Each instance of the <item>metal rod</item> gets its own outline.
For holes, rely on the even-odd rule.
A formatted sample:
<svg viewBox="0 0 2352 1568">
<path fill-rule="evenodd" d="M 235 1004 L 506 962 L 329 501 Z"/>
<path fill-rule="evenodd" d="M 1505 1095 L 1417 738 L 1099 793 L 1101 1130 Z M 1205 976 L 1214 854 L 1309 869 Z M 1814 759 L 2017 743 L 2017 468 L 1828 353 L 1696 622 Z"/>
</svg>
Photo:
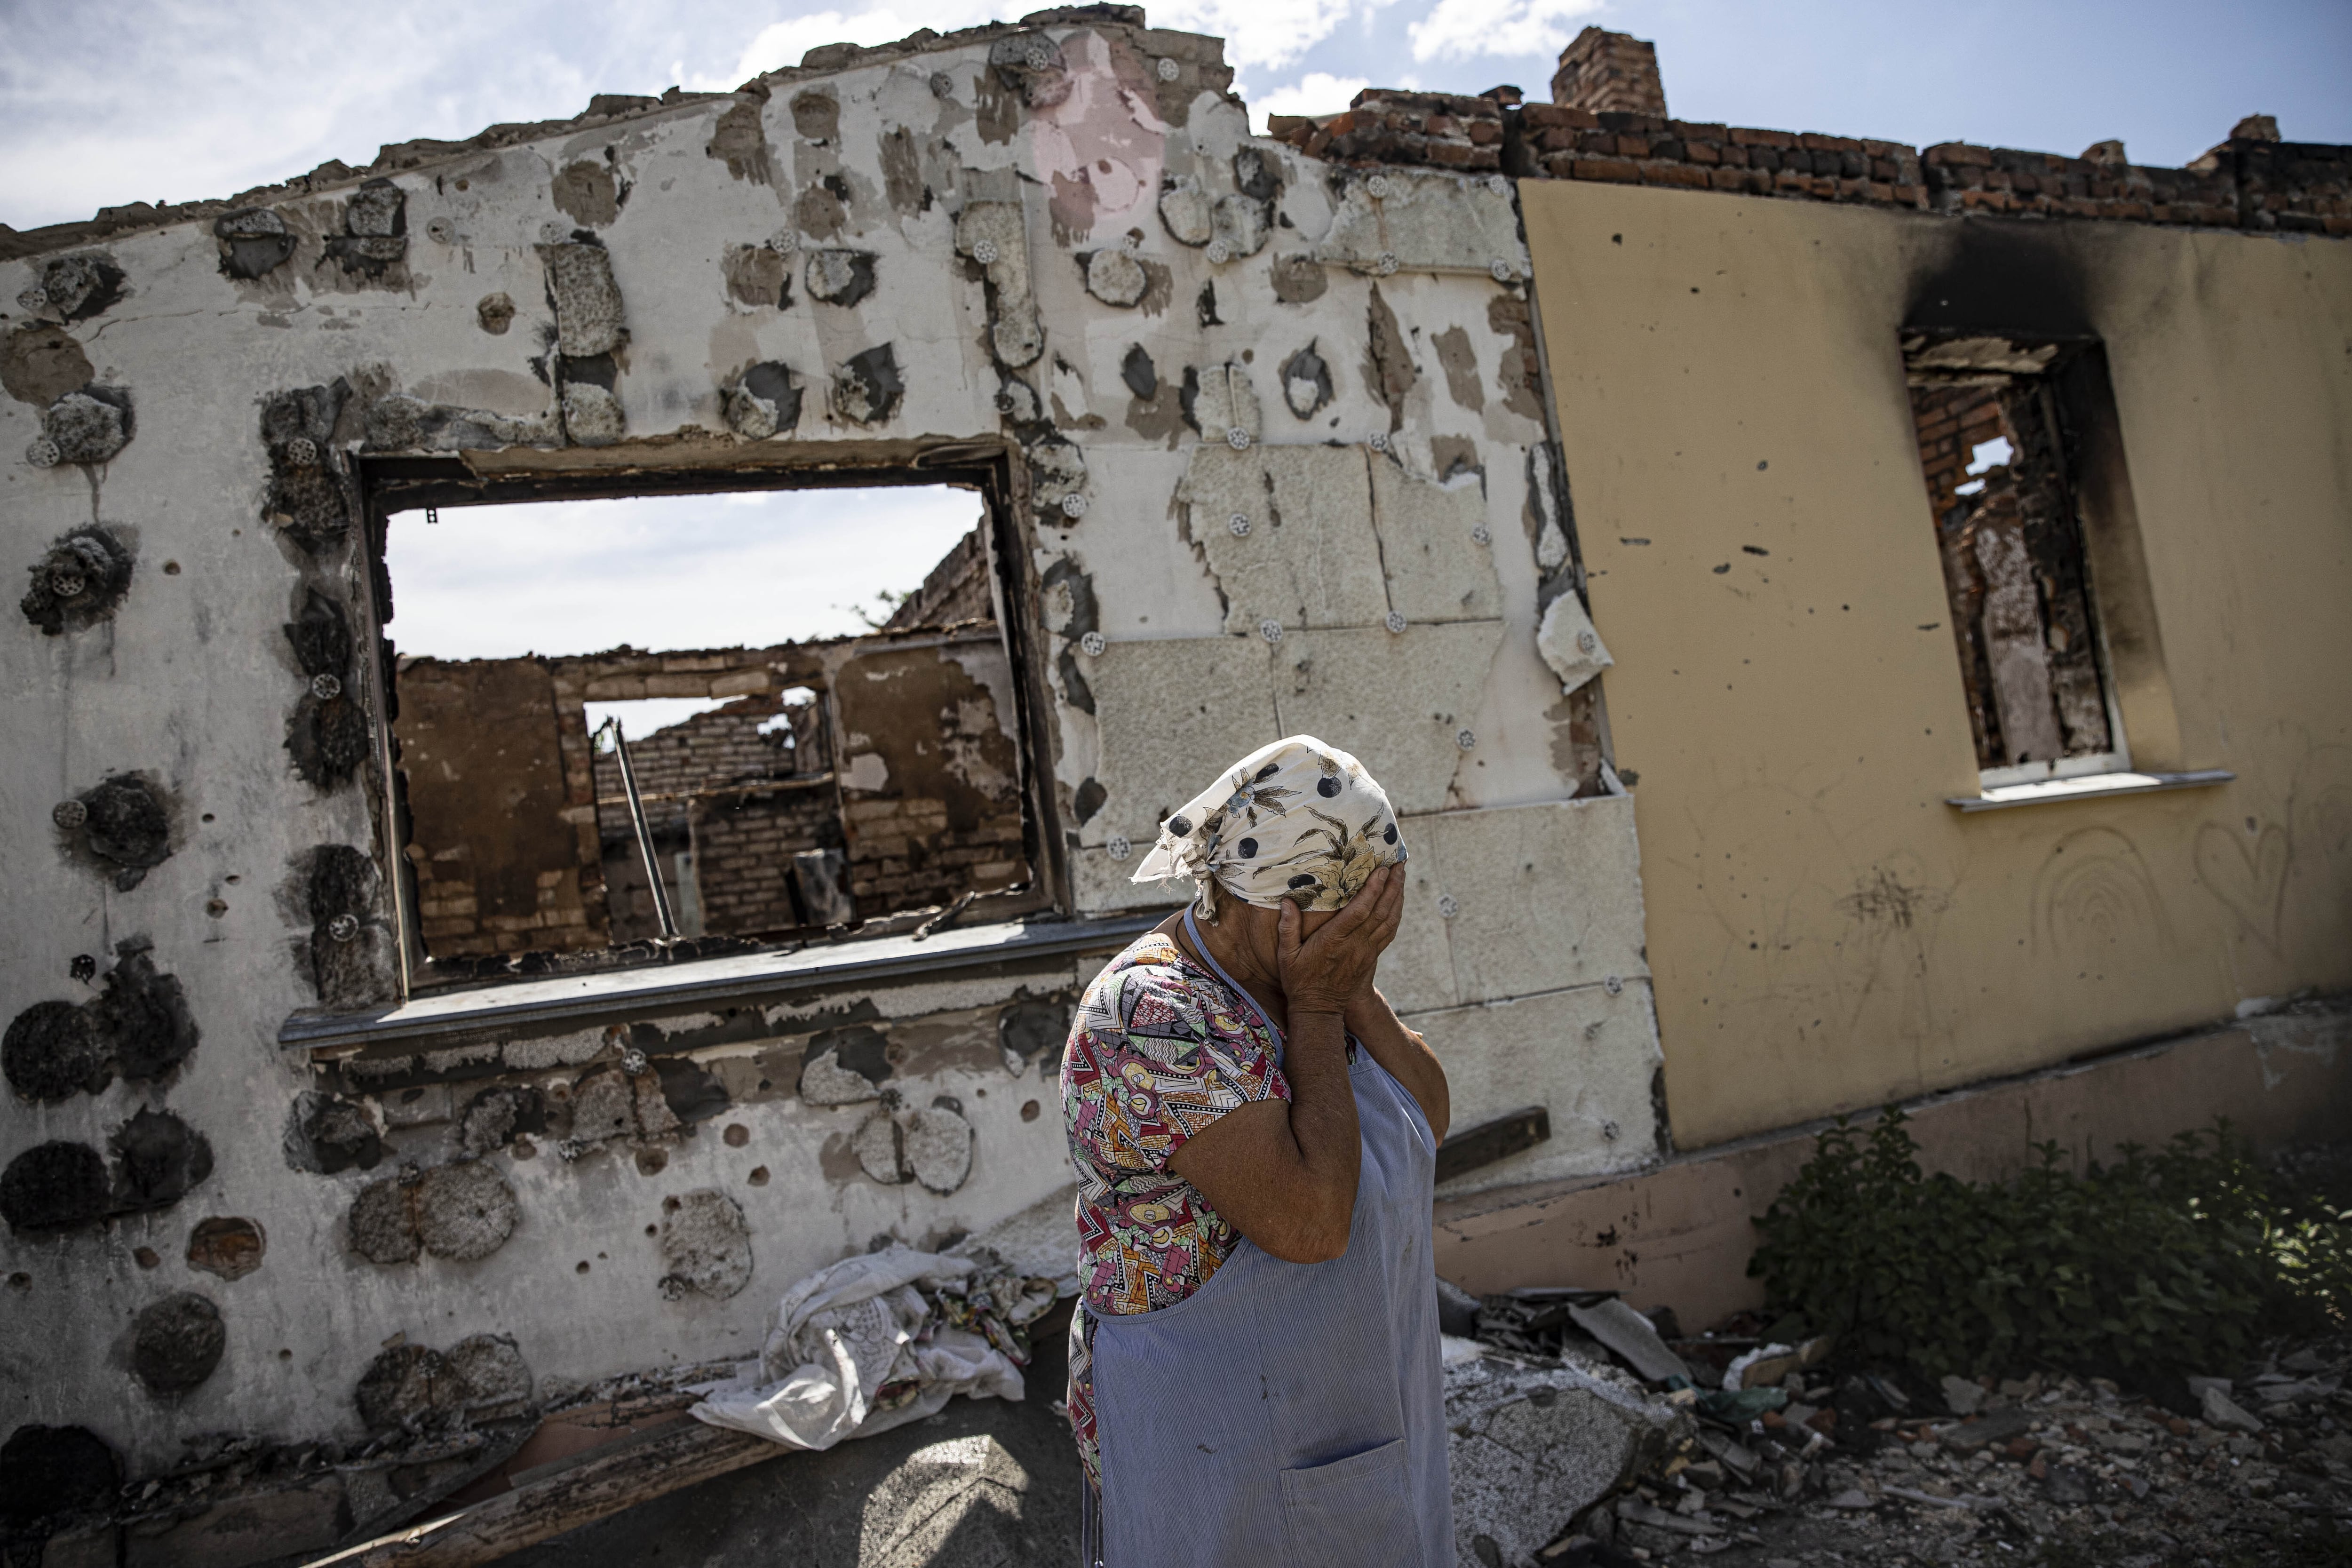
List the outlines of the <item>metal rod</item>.
<svg viewBox="0 0 2352 1568">
<path fill-rule="evenodd" d="M 622 723 L 617 715 L 608 719 L 605 725 L 613 733 L 615 752 L 635 838 L 646 868 L 663 942 L 675 941 L 677 933 L 644 807 L 635 780 Z"/>
</svg>

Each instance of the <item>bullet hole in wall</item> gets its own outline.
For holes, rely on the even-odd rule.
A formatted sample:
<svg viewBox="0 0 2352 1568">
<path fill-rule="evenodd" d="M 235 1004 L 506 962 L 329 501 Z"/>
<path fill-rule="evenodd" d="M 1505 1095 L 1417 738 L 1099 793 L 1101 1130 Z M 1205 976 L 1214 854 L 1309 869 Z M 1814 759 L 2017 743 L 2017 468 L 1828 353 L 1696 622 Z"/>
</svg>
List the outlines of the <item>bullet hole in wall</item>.
<svg viewBox="0 0 2352 1568">
<path fill-rule="evenodd" d="M 115 531 L 97 523 L 77 528 L 58 538 L 30 568 L 31 584 L 19 605 L 27 620 L 51 637 L 88 627 L 110 617 L 127 594 L 132 574 L 132 551 Z"/>
<path fill-rule="evenodd" d="M 825 248 L 811 253 L 805 265 L 803 281 L 811 297 L 844 308 L 855 306 L 872 294 L 877 285 L 877 258 L 874 253 L 843 248 Z"/>
<path fill-rule="evenodd" d="M 415 1261 L 424 1250 L 454 1262 L 476 1261 L 497 1251 L 511 1235 L 520 1215 L 513 1191 L 491 1165 L 480 1161 L 462 1161 L 436 1167 L 419 1175 L 387 1178 L 370 1184 L 356 1194 L 347 1225 L 352 1248 L 372 1262 L 389 1265 Z"/>
<path fill-rule="evenodd" d="M 296 859 L 296 879 L 313 924 L 301 946 L 319 997 L 331 1006 L 362 1005 L 387 994 L 392 984 L 393 936 L 379 912 L 380 877 L 372 857 L 348 845 L 324 845 Z"/>
<path fill-rule="evenodd" d="M 457 1137 L 459 1147 L 467 1155 L 478 1156 L 511 1144 L 520 1135 L 547 1132 L 548 1114 L 545 1096 L 537 1087 L 502 1085 L 484 1090 L 468 1102 L 458 1117 Z"/>
<path fill-rule="evenodd" d="M 750 367 L 737 384 L 722 393 L 722 414 L 732 430 L 748 439 L 764 439 L 796 428 L 801 414 L 804 396 L 792 370 L 779 362 L 761 362 Z"/>
<path fill-rule="evenodd" d="M 0 1175 L 0 1215 L 14 1231 L 30 1234 L 56 1233 L 74 1229 L 103 1219 L 110 1207 L 110 1189 L 104 1159 L 86 1143 L 54 1141 L 29 1148 L 15 1157 Z"/>
<path fill-rule="evenodd" d="M 46 406 L 65 395 L 80 390 L 94 379 L 94 371 L 79 342 L 60 325 L 36 321 L 17 328 L 0 342 L 0 388 L 12 397 L 36 406 Z"/>
<path fill-rule="evenodd" d="M 834 380 L 834 407 L 840 416 L 862 426 L 885 422 L 896 413 L 903 396 L 904 385 L 892 344 L 885 343 L 851 357 L 836 372 Z"/>
<path fill-rule="evenodd" d="M 60 1101 L 78 1092 L 98 1093 L 112 1079 L 112 1062 L 100 1037 L 89 1008 L 61 1001 L 45 1001 L 33 1005 L 11 1022 L 0 1045 L 0 1056 L 9 1085 L 24 1099 L 44 1102 Z"/>
<path fill-rule="evenodd" d="M 288 721 L 285 746 L 299 776 L 319 788 L 331 788 L 349 781 L 368 756 L 371 745 L 370 729 L 349 671 L 352 641 L 343 609 L 317 589 L 310 589 L 299 617 L 283 627 L 305 679 L 305 686 Z"/>
<path fill-rule="evenodd" d="M 361 1102 L 308 1089 L 297 1095 L 290 1108 L 282 1148 L 289 1168 L 330 1175 L 352 1168 L 370 1170 L 381 1162 L 384 1151 L 381 1135 L 371 1114 Z"/>
<path fill-rule="evenodd" d="M 312 552 L 341 538 L 348 530 L 351 510 L 334 443 L 335 428 L 352 388 L 340 377 L 332 383 L 274 394 L 264 400 L 259 429 L 271 468 L 271 479 L 261 516 Z"/>
<path fill-rule="evenodd" d="M 803 1068 L 829 1051 L 839 1067 L 860 1076 L 877 1086 L 888 1081 L 894 1070 L 887 1053 L 888 1038 L 881 1030 L 864 1024 L 822 1031 L 811 1037 L 803 1050 Z"/>
<path fill-rule="evenodd" d="M 201 1039 L 178 977 L 157 973 L 151 958 L 152 942 L 141 936 L 117 942 L 117 965 L 103 977 L 104 993 L 91 1005 L 99 1034 L 109 1046 L 116 1068 L 126 1079 L 138 1082 L 158 1079 L 187 1058 Z"/>
<path fill-rule="evenodd" d="M 1335 393 L 1329 368 L 1316 352 L 1316 345 L 1312 342 L 1286 360 L 1279 370 L 1286 404 L 1297 418 L 1304 420 L 1313 416 L 1330 402 Z"/>
<path fill-rule="evenodd" d="M 1048 1051 L 1057 1052 L 1066 1043 L 1070 1025 L 1070 1004 L 1066 998 L 1020 1000 L 1002 1009 L 997 1019 L 1001 1049 L 1025 1060 L 1040 1057 Z"/>
<path fill-rule="evenodd" d="M 68 847 L 87 855 L 110 874 L 117 890 L 127 891 L 139 886 L 147 870 L 171 856 L 170 811 L 163 794 L 152 782 L 136 773 L 123 773 L 111 775 L 58 807 L 52 816 Z"/>
<path fill-rule="evenodd" d="M 628 195 L 628 186 L 618 180 L 613 167 L 606 162 L 592 159 L 574 160 L 556 174 L 550 191 L 554 206 L 576 222 L 592 226 L 604 226 L 614 221 Z"/>
<path fill-rule="evenodd" d="M 226 1348 L 226 1330 L 218 1310 L 209 1300 L 191 1292 L 180 1292 L 150 1304 L 137 1314 L 133 1322 L 131 1361 L 134 1373 L 151 1392 L 163 1395 L 184 1393 L 202 1384 L 218 1366 Z"/>
<path fill-rule="evenodd" d="M 108 1444 L 88 1429 L 74 1426 L 53 1426 L 29 1423 L 16 1427 L 0 1447 L 0 1523 L 21 1529 L 51 1519 L 98 1509 L 110 1501 L 122 1481 L 121 1463 Z"/>
<path fill-rule="evenodd" d="M 267 1247 L 266 1234 L 257 1222 L 243 1217 L 215 1217 L 203 1220 L 192 1230 L 184 1258 L 190 1267 L 232 1281 L 255 1272 L 261 1265 Z"/>
<path fill-rule="evenodd" d="M 56 321 L 85 321 L 106 311 L 123 296 L 126 275 L 111 258 L 100 252 L 88 251 L 54 258 L 42 265 L 38 281 L 18 295 L 18 304 L 33 315 Z"/>
<path fill-rule="evenodd" d="M 769 1169 L 763 1165 L 753 1168 L 747 1177 L 748 1184 L 753 1186 L 762 1186 L 768 1184 L 770 1177 Z"/>
<path fill-rule="evenodd" d="M 446 1352 L 425 1345 L 401 1343 L 387 1347 L 370 1363 L 354 1389 L 354 1403 L 362 1422 L 373 1431 L 435 1432 L 473 1422 L 505 1419 L 529 1409 L 534 1381 L 514 1339 L 506 1335 L 477 1334 L 453 1344 Z"/>
<path fill-rule="evenodd" d="M 99 1092 L 117 1072 L 134 1082 L 158 1079 L 185 1059 L 200 1039 L 177 978 L 155 973 L 145 939 L 133 937 L 118 943 L 118 966 L 106 976 L 104 993 L 81 1005 L 54 1000 L 37 1004 L 13 1021 L 0 1045 L 0 1060 L 11 1087 L 25 1099 L 54 1103 L 79 1092 Z M 79 961 L 74 967 L 76 979 L 87 980 L 95 970 L 94 959 L 86 971 Z"/>
<path fill-rule="evenodd" d="M 666 1198 L 657 1245 L 664 1271 L 657 1287 L 666 1300 L 679 1300 L 691 1290 L 719 1300 L 739 1293 L 750 1280 L 753 1265 L 748 1226 L 740 1205 L 718 1190 L 706 1188 Z"/>
<path fill-rule="evenodd" d="M 750 1140 L 750 1131 L 740 1123 L 728 1125 L 722 1135 L 723 1141 L 729 1147 L 739 1148 L 747 1145 Z"/>
<path fill-rule="evenodd" d="M 43 411 L 41 437 L 26 451 L 27 459 L 39 468 L 64 463 L 95 466 L 112 460 L 137 434 L 131 401 L 126 389 L 92 384 L 59 396 Z"/>
<path fill-rule="evenodd" d="M 17 1153 L 0 1175 L 0 1215 L 16 1232 L 38 1234 L 69 1231 L 120 1215 L 168 1206 L 209 1175 L 214 1162 L 209 1143 L 171 1113 L 143 1110 L 117 1130 L 111 1142 L 119 1158 L 111 1173 L 100 1152 L 82 1142 L 52 1141 Z"/>
<path fill-rule="evenodd" d="M 114 1202 L 118 1211 L 128 1212 L 170 1206 L 211 1174 L 214 1155 L 208 1142 L 174 1114 L 143 1108 L 115 1131 L 110 1142 L 115 1153 Z"/>
<path fill-rule="evenodd" d="M 219 268 L 223 276 L 235 280 L 259 279 L 291 258 L 298 245 L 280 215 L 272 209 L 257 207 L 234 210 L 215 220 L 214 230 L 219 252 Z"/>
<path fill-rule="evenodd" d="M 392 268 L 404 259 L 407 245 L 404 191 L 390 178 L 379 177 L 365 181 L 345 202 L 343 219 L 344 234 L 327 238 L 324 252 L 348 274 L 383 281 Z"/>
</svg>

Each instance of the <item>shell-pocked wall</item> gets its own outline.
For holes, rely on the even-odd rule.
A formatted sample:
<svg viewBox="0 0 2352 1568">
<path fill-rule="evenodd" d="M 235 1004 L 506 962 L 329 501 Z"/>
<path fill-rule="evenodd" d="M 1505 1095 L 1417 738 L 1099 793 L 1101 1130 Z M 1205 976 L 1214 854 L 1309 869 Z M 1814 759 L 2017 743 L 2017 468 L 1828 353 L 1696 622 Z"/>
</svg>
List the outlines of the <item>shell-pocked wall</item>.
<svg viewBox="0 0 2352 1568">
<path fill-rule="evenodd" d="M 1127 879 L 1164 814 L 1256 744 L 1305 730 L 1357 752 L 1391 788 L 1413 849 L 1408 921 L 1383 983 L 1454 1072 L 1457 1129 L 1543 1105 L 1550 1140 L 1463 1176 L 1461 1188 L 1623 1169 L 1657 1156 L 1656 1064 L 1630 803 L 1609 775 L 1565 498 L 1549 437 L 1526 252 L 1510 182 L 1492 173 L 1342 167 L 1250 134 L 1216 43 L 1105 8 L 867 50 L 836 47 L 730 94 L 610 103 L 576 121 L 393 150 L 364 175 L 334 168 L 179 221 L 2 263 L 0 507 L 33 586 L 5 652 L 15 720 L 0 797 L 16 896 L 0 908 L 9 1075 L 1 1257 L 12 1315 L 0 1426 L 81 1426 L 150 1469 L 199 1432 L 359 1435 L 418 1355 L 481 1367 L 484 1409 L 630 1370 L 751 1354 L 786 1285 L 882 1236 L 936 1245 L 1051 1199 L 1068 1181 L 1051 1063 L 1093 954 L 714 1008 L 648 1005 L 623 1024 L 479 1030 L 453 1043 L 314 1050 L 278 1043 L 288 1018 L 395 1003 L 403 916 L 393 896 L 361 471 L 393 457 L 457 458 L 480 474 L 762 468 L 1001 461 L 1010 502 L 996 541 L 1021 676 L 1044 707 L 1029 740 L 1047 902 L 1077 918 L 1168 901 Z"/>
</svg>

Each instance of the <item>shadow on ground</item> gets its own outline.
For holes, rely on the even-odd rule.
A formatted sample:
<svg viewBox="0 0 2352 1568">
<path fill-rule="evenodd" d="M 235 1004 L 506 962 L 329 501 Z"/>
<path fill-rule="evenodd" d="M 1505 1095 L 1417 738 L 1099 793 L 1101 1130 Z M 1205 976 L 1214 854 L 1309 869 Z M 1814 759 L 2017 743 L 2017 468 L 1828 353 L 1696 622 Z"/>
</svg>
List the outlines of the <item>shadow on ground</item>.
<svg viewBox="0 0 2352 1568">
<path fill-rule="evenodd" d="M 1065 1363 L 1059 1334 L 1046 1333 L 1026 1374 L 1026 1402 L 958 1399 L 927 1420 L 820 1453 L 791 1452 L 663 1497 L 499 1560 L 501 1568 L 577 1568 L 581 1563 L 698 1568 L 771 1568 L 782 1563 L 814 1568 L 1056 1568 L 1076 1562 L 1081 1478 L 1067 1423 L 1050 1407 L 1063 1394 Z"/>
</svg>

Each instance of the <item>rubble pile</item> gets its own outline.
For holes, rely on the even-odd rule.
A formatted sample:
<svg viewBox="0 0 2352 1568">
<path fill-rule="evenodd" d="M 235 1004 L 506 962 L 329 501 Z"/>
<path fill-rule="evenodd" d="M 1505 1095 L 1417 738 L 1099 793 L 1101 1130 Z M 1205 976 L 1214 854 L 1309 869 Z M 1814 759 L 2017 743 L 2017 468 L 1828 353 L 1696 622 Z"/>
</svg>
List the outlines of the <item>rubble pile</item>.
<svg viewBox="0 0 2352 1568">
<path fill-rule="evenodd" d="M 1486 1564 L 1623 1564 L 1691 1555 L 1745 1568 L 1794 1568 L 1798 1564 L 1987 1563 L 2164 1565 L 2334 1563 L 2352 1560 L 2352 1335 L 2270 1347 L 2262 1359 L 2216 1376 L 2155 1377 L 2130 1390 L 2105 1377 L 2042 1372 L 2004 1379 L 1877 1373 L 1843 1363 L 1832 1344 L 1745 1316 L 1697 1338 L 1683 1338 L 1668 1311 L 1645 1319 L 1601 1293 L 1532 1290 L 1484 1299 L 1475 1318 L 1479 1356 L 1518 1368 L 1562 1367 L 1612 1379 L 1693 1418 L 1645 1468 L 1587 1508 L 1532 1553 L 1485 1536 L 1470 1544 Z"/>
</svg>

